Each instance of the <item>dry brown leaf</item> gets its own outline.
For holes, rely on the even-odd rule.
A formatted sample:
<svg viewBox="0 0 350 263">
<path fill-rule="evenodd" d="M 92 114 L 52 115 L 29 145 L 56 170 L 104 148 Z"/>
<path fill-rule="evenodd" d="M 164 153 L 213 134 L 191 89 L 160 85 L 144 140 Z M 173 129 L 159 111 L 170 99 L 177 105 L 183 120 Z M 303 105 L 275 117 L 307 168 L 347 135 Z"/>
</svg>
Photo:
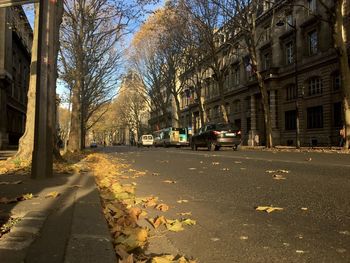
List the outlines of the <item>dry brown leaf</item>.
<svg viewBox="0 0 350 263">
<path fill-rule="evenodd" d="M 153 219 L 154 218 L 151 218 L 147 219 L 155 229 L 162 225 L 165 225 L 167 221 L 164 216 L 159 216 Z"/>
<path fill-rule="evenodd" d="M 141 216 L 142 210 L 138 207 L 133 207 L 129 209 L 129 214 L 132 219 L 136 222 L 139 218 L 140 214 Z"/>
<path fill-rule="evenodd" d="M 163 212 L 168 211 L 169 210 L 169 206 L 163 203 L 159 204 L 155 207 L 155 208 Z"/>
<path fill-rule="evenodd" d="M 190 201 L 183 199 L 181 200 L 179 200 L 176 202 L 181 204 L 182 203 L 187 203 Z"/>
</svg>

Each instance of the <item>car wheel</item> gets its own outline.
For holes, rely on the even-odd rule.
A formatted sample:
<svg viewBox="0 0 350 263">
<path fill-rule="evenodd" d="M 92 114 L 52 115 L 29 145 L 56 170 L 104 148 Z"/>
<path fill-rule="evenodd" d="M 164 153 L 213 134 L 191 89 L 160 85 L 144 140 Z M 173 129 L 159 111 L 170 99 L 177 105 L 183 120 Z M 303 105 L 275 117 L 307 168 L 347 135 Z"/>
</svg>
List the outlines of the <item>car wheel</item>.
<svg viewBox="0 0 350 263">
<path fill-rule="evenodd" d="M 214 150 L 217 151 L 219 151 L 221 147 L 216 145 Z"/>
<path fill-rule="evenodd" d="M 212 151 L 215 150 L 215 146 L 216 147 L 213 142 L 208 142 L 207 146 L 208 150 L 208 151 Z"/>
<path fill-rule="evenodd" d="M 238 149 L 238 145 L 234 145 L 233 148 L 234 151 L 237 151 Z"/>
</svg>

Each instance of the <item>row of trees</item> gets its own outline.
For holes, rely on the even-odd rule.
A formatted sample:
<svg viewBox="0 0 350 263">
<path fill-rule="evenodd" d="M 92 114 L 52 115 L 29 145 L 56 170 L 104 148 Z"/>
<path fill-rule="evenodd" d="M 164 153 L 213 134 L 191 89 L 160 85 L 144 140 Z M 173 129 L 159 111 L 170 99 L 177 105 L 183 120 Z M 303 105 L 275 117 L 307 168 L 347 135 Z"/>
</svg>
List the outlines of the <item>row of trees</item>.
<svg viewBox="0 0 350 263">
<path fill-rule="evenodd" d="M 274 7 L 280 1 L 240 0 L 171 0 L 166 2 L 165 6 L 150 17 L 135 36 L 133 43 L 133 51 L 131 55 L 132 67 L 137 71 L 144 83 L 146 93 L 151 101 L 152 111 L 158 112 L 159 116 L 167 114 L 171 94 L 175 102 L 176 107 L 175 120 L 179 122 L 180 110 L 179 94 L 189 87 L 193 88 L 197 96 L 201 123 L 205 122 L 206 118 L 202 99 L 203 86 L 209 78 L 215 81 L 218 88 L 222 118 L 226 122 L 228 122 L 228 116 L 224 94 L 225 90 L 225 78 L 233 58 L 240 57 L 242 63 L 251 68 L 253 76 L 255 76 L 261 94 L 264 113 L 264 118 L 266 130 L 267 146 L 273 147 L 270 109 L 268 93 L 261 70 L 263 70 L 258 58 L 258 49 L 259 41 L 262 37 L 258 30 L 257 19 L 266 7 L 271 8 L 270 34 L 274 31 L 277 21 Z M 350 131 L 350 77 L 347 46 L 348 40 L 345 28 L 349 15 L 349 2 L 345 0 L 328 1 L 324 0 L 315 0 L 322 11 L 316 13 L 307 5 L 308 1 L 284 1 L 284 5 L 291 9 L 298 8 L 303 8 L 322 22 L 329 24 L 332 32 L 334 47 L 339 58 L 342 86 L 344 122 L 346 129 L 346 143 L 344 147 L 349 147 Z M 221 34 L 228 34 L 235 37 L 226 37 L 224 45 L 218 45 Z M 225 56 L 220 52 L 226 49 Z"/>
<path fill-rule="evenodd" d="M 58 68 L 51 69 L 53 81 L 58 76 L 69 91 L 67 99 L 72 108 L 70 114 L 69 128 L 63 127 L 60 134 L 55 133 L 53 141 L 56 146 L 58 135 L 69 136 L 69 151 L 78 151 L 85 147 L 85 136 L 88 130 L 101 119 L 104 113 L 108 110 L 106 106 L 117 92 L 117 85 L 120 75 L 118 70 L 122 63 L 122 53 L 125 48 L 123 44 L 123 37 L 131 32 L 129 25 L 144 15 L 144 7 L 148 4 L 157 2 L 157 0 L 138 0 L 125 2 L 121 0 L 66 0 L 58 2 L 58 10 L 56 26 L 60 27 L 60 34 L 49 39 L 57 44 Z M 31 75 L 28 94 L 27 116 L 25 133 L 20 141 L 19 150 L 15 157 L 24 160 L 31 160 L 34 146 L 35 114 L 37 86 L 36 80 L 37 73 L 39 24 L 39 4 L 35 4 L 34 37 L 32 51 Z M 56 86 L 55 80 L 50 85 Z M 56 94 L 48 94 L 54 98 Z M 64 116 L 70 113 L 64 112 Z M 54 61 L 49 62 L 57 65 Z"/>
</svg>

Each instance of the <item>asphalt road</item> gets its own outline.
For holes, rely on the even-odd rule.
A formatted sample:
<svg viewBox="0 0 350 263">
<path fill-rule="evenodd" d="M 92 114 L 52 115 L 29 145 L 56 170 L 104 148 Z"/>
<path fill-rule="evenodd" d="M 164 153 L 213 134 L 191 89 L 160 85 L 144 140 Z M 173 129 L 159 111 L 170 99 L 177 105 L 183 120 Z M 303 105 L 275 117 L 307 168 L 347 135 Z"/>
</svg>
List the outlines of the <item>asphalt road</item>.
<svg viewBox="0 0 350 263">
<path fill-rule="evenodd" d="M 147 171 L 147 175 L 136 179 L 138 196 L 155 195 L 171 207 L 164 215 L 168 218 L 179 218 L 179 212 L 192 212 L 191 218 L 197 220 L 197 225 L 188 227 L 184 231 L 176 233 L 168 232 L 164 234 L 169 243 L 176 248 L 178 252 L 197 259 L 200 263 L 263 262 L 350 262 L 350 155 L 342 154 L 273 152 L 253 151 L 236 151 L 226 150 L 215 152 L 209 152 L 204 149 L 196 152 L 189 149 L 159 148 L 109 147 L 104 150 L 122 159 L 136 169 L 142 171 Z M 271 213 L 256 211 L 256 206 L 269 206 L 282 207 L 283 211 L 275 211 Z M 177 200 L 187 199 L 188 203 L 177 204 Z M 166 184 L 163 180 L 174 180 L 176 184 Z M 273 179 L 276 174 L 286 179 L 280 180 Z M 266 171 L 286 170 L 270 173 Z M 159 172 L 159 176 L 151 175 Z"/>
</svg>

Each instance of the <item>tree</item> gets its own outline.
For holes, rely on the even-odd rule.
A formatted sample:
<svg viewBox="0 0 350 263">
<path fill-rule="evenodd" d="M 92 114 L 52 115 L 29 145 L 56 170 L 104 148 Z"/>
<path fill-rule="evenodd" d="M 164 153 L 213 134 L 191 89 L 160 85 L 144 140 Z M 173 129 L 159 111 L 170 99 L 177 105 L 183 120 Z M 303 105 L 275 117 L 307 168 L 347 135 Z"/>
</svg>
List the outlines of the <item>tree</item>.
<svg viewBox="0 0 350 263">
<path fill-rule="evenodd" d="M 61 77 L 72 91 L 72 104 L 71 125 L 68 148 L 71 151 L 78 151 L 85 147 L 85 136 L 87 131 L 93 126 L 94 122 L 90 121 L 92 115 L 99 112 L 103 115 L 105 111 L 98 111 L 102 106 L 111 100 L 117 90 L 116 85 L 119 79 L 118 68 L 121 58 L 121 49 L 118 45 L 126 32 L 126 28 L 133 14 L 130 10 L 134 7 L 134 3 L 126 4 L 122 1 L 94 0 L 70 0 L 65 2 L 65 11 L 61 34 Z"/>
<path fill-rule="evenodd" d="M 350 20 L 349 18 L 350 14 L 350 1 L 346 0 L 338 0 L 330 1 L 318 0 L 320 4 L 326 11 L 326 17 L 325 21 L 329 23 L 332 31 L 332 37 L 334 46 L 339 62 L 340 71 L 341 79 L 341 89 L 343 100 L 342 102 L 343 106 L 343 117 L 345 129 L 345 140 L 344 149 L 349 149 L 350 141 L 350 76 L 349 55 L 348 51 L 349 37 L 349 32 L 345 26 L 349 26 Z"/>
<path fill-rule="evenodd" d="M 271 122 L 271 117 L 268 92 L 261 70 L 263 70 L 262 65 L 259 64 L 258 51 L 259 40 L 261 39 L 261 34 L 258 34 L 257 27 L 257 17 L 261 12 L 264 4 L 272 1 L 248 0 L 213 0 L 213 3 L 219 8 L 222 15 L 222 18 L 225 22 L 225 29 L 231 32 L 233 32 L 234 36 L 227 39 L 227 44 L 231 50 L 229 53 L 237 52 L 234 47 L 241 50 L 243 54 L 248 54 L 244 60 L 245 67 L 249 67 L 253 75 L 257 80 L 260 93 L 262 97 L 262 103 L 264 112 L 264 116 L 266 139 L 266 144 L 268 148 L 273 147 L 272 129 Z M 271 28 L 274 23 L 274 14 L 271 20 Z"/>
<path fill-rule="evenodd" d="M 221 40 L 222 36 L 219 29 L 223 26 L 223 21 L 219 11 L 221 11 L 216 4 L 211 1 L 199 0 L 189 0 L 184 1 L 188 11 L 192 18 L 192 33 L 198 38 L 199 46 L 198 54 L 200 54 L 201 60 L 201 67 L 196 74 L 204 71 L 205 78 L 214 80 L 213 89 L 217 90 L 220 100 L 220 110 L 224 122 L 229 122 L 228 114 L 226 106 L 225 95 L 225 79 L 230 67 L 223 58 L 225 57 L 222 53 L 221 45 L 222 41 Z"/>
<path fill-rule="evenodd" d="M 143 84 L 144 88 L 144 94 L 140 93 L 147 101 L 152 112 L 156 114 L 158 128 L 163 120 L 165 126 L 169 126 L 168 114 L 168 110 L 171 94 L 170 89 L 165 85 L 169 78 L 170 77 L 163 73 L 166 71 L 166 64 L 162 53 L 158 52 L 159 46 L 159 34 L 162 34 L 163 28 L 158 26 L 159 17 L 160 13 L 156 12 L 154 15 L 150 16 L 135 35 L 132 43 L 133 51 L 130 55 L 130 59 L 132 67 L 139 77 Z"/>
<path fill-rule="evenodd" d="M 35 4 L 35 9 L 34 32 L 32 48 L 31 58 L 30 73 L 29 86 L 27 96 L 27 105 L 26 120 L 25 131 L 19 142 L 19 149 L 14 158 L 18 158 L 24 160 L 31 160 L 34 144 L 34 136 L 35 114 L 36 87 L 37 75 L 37 65 L 38 39 L 39 31 L 38 33 L 39 25 L 39 4 Z"/>
</svg>

